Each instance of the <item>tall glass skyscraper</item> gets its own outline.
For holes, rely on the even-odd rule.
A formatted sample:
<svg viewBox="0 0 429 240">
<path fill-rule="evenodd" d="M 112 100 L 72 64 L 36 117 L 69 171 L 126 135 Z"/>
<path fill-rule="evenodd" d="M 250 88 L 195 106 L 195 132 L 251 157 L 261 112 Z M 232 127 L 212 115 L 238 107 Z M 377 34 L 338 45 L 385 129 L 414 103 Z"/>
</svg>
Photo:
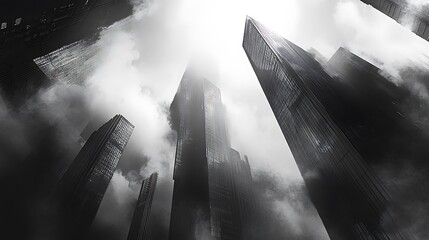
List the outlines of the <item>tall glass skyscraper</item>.
<svg viewBox="0 0 429 240">
<path fill-rule="evenodd" d="M 178 134 L 174 174 L 174 182 L 173 199 L 170 226 L 170 240 L 211 239 L 242 239 L 242 229 L 240 221 L 240 212 L 238 199 L 247 200 L 245 194 L 238 193 L 230 167 L 230 146 L 225 119 L 225 109 L 222 103 L 220 90 L 210 82 L 188 69 L 185 73 L 171 107 L 172 127 Z M 251 175 L 247 176 L 247 180 L 251 180 Z M 238 169 L 240 163 L 236 163 Z"/>
<path fill-rule="evenodd" d="M 208 161 L 206 155 L 205 126 L 203 79 L 196 79 L 187 70 L 183 77 L 178 90 L 170 107 L 172 127 L 177 133 L 177 141 L 174 170 L 173 176 L 174 182 L 173 196 L 170 223 L 169 240 L 185 240 L 198 239 L 202 235 L 210 235 L 210 211 L 209 194 L 208 171 Z"/>
<path fill-rule="evenodd" d="M 150 215 L 152 204 L 154 194 L 158 177 L 158 173 L 152 173 L 151 176 L 143 181 L 141 189 L 131 224 L 127 240 L 147 240 L 151 239 L 149 229 L 150 219 Z"/>
<path fill-rule="evenodd" d="M 332 79 L 311 55 L 293 43 L 271 32 L 253 19 L 247 18 L 246 23 L 243 46 L 258 79 L 291 150 L 308 189 L 310 197 L 318 212 L 332 240 L 377 239 L 407 239 L 394 222 L 390 208 L 392 200 L 391 195 L 384 184 L 369 163 L 362 155 L 353 143 L 336 114 L 342 109 L 346 109 L 341 100 L 342 98 L 338 91 L 340 84 Z"/>
<path fill-rule="evenodd" d="M 328 62 L 328 72 L 334 77 L 333 82 L 337 84 L 337 92 L 339 96 L 337 103 L 326 107 L 351 142 L 374 171 L 381 179 L 384 185 L 388 187 L 391 197 L 390 208 L 398 228 L 413 235 L 416 239 L 425 239 L 429 237 L 425 226 L 429 225 L 429 220 L 422 212 L 429 212 L 429 195 L 421 193 L 429 189 L 429 184 L 427 178 L 429 171 L 429 165 L 427 161 L 429 154 L 427 148 L 429 144 L 427 126 L 428 103 L 414 92 L 402 85 L 397 85 L 386 79 L 379 69 L 346 49 L 340 48 Z"/>
<path fill-rule="evenodd" d="M 124 149 L 133 131 L 134 127 L 127 119 L 120 115 L 116 115 L 91 135 L 83 147 L 65 173 L 60 181 L 57 192 L 59 204 L 59 209 L 63 215 L 62 217 L 64 229 L 65 239 L 80 239 L 88 230 L 95 216 Z"/>
<path fill-rule="evenodd" d="M 429 6 L 418 7 L 411 4 L 412 1 L 404 0 L 360 0 L 363 2 L 372 6 L 396 21 L 402 24 L 411 25 L 411 30 L 419 36 L 428 41 L 429 41 Z"/>
</svg>

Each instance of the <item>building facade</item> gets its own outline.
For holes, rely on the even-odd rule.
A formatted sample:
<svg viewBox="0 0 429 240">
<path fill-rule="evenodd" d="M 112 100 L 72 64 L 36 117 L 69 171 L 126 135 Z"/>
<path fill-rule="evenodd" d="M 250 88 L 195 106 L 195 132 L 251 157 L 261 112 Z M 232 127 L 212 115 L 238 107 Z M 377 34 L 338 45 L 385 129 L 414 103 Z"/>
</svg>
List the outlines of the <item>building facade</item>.
<svg viewBox="0 0 429 240">
<path fill-rule="evenodd" d="M 127 240 L 150 240 L 149 224 L 150 226 L 150 215 L 152 204 L 154 194 L 158 177 L 158 173 L 152 173 L 150 177 L 146 179 L 142 182 L 142 185 L 135 209 L 133 217 L 128 235 Z"/>
<path fill-rule="evenodd" d="M 270 31 L 253 19 L 247 18 L 246 23 L 243 46 L 257 77 L 290 148 L 308 189 L 310 197 L 320 216 L 331 239 L 410 239 L 401 232 L 394 221 L 390 209 L 392 199 L 389 191 L 374 170 L 352 143 L 335 116 L 337 109 L 344 109 L 338 91 L 338 85 L 325 71 L 319 63 L 312 58 L 310 54 L 291 42 Z"/>
<path fill-rule="evenodd" d="M 34 61 L 44 74 L 49 78 L 50 82 L 59 82 L 65 84 L 82 84 L 93 72 L 94 68 L 97 64 L 97 59 L 95 59 L 96 54 L 101 50 L 100 46 L 96 44 L 90 39 L 78 41 L 60 48 L 48 54 L 34 59 Z"/>
<path fill-rule="evenodd" d="M 80 239 L 89 229 L 94 218 L 122 154 L 133 131 L 134 127 L 127 119 L 120 115 L 115 116 L 92 134 L 89 138 L 67 170 L 60 181 L 57 189 L 57 193 L 59 208 L 64 215 L 59 217 L 62 221 L 63 231 L 66 239 Z"/>
<path fill-rule="evenodd" d="M 170 222 L 169 237 L 170 240 L 198 239 L 202 235 L 210 235 L 210 211 L 209 196 L 208 173 L 208 163 L 206 155 L 204 106 L 203 101 L 203 81 L 194 77 L 187 70 L 183 77 L 178 90 L 170 107 L 172 127 L 177 133 L 177 140 L 175 160 L 173 177 L 174 181 L 173 197 Z"/>
<path fill-rule="evenodd" d="M 41 2 L 5 0 L 0 11 L 0 87 L 9 102 L 15 105 L 21 104 L 20 100 L 32 95 L 40 88 L 50 84 L 46 79 L 40 80 L 33 70 L 25 66 L 35 65 L 33 59 L 47 54 L 66 45 L 98 34 L 101 27 L 105 27 L 132 14 L 132 6 L 128 0 L 49 0 Z"/>
<path fill-rule="evenodd" d="M 19 105 L 26 101 L 28 96 L 30 96 L 38 91 L 40 88 L 49 86 L 52 82 L 37 65 L 30 59 L 10 59 L 16 63 L 12 64 L 5 63 L 4 67 L 2 67 L 0 62 L 0 93 L 4 100 L 15 105 Z"/>
<path fill-rule="evenodd" d="M 174 184 L 172 210 L 170 224 L 170 240 L 193 239 L 242 239 L 242 229 L 240 221 L 240 204 L 237 200 L 246 200 L 244 193 L 238 193 L 235 183 L 240 176 L 234 176 L 230 169 L 231 163 L 236 162 L 236 169 L 240 169 L 241 165 L 234 160 L 231 162 L 230 155 L 230 146 L 225 117 L 225 109 L 222 103 L 220 90 L 210 82 L 188 69 L 184 75 L 170 109 L 171 111 L 172 127 L 178 133 L 174 174 Z M 251 176 L 245 180 L 251 180 Z"/>
<path fill-rule="evenodd" d="M 385 14 L 399 23 L 406 25 L 411 27 L 411 31 L 413 32 L 425 40 L 429 41 L 429 5 L 423 6 L 422 7 L 414 6 L 406 0 L 360 0 L 363 2 L 374 7 L 375 8 Z"/>
<path fill-rule="evenodd" d="M 256 200 L 253 183 L 253 181 L 250 164 L 246 155 L 242 158 L 237 150 L 230 148 L 229 160 L 227 166 L 227 172 L 229 172 L 231 181 L 234 188 L 233 195 L 233 203 L 236 205 L 232 208 L 235 209 L 234 216 L 239 224 L 239 228 L 241 229 L 241 239 L 260 239 L 262 229 L 257 228 L 260 224 L 258 222 L 264 219 L 258 219 L 258 214 L 260 209 L 258 205 L 260 202 Z"/>
<path fill-rule="evenodd" d="M 406 239 L 425 239 L 429 237 L 424 226 L 429 224 L 429 220 L 421 212 L 429 211 L 429 196 L 419 193 L 429 189 L 429 184 L 426 177 L 429 171 L 429 165 L 426 160 L 429 156 L 427 148 L 429 144 L 427 126 L 428 103 L 412 90 L 403 85 L 396 85 L 397 80 L 388 80 L 381 70 L 344 48 L 340 48 L 328 62 L 328 71 L 334 78 L 341 88 L 338 88 L 340 107 L 339 104 L 327 108 L 338 124 L 351 142 L 389 190 L 391 197 L 390 209 L 395 218 L 398 230 L 412 234 Z"/>
</svg>

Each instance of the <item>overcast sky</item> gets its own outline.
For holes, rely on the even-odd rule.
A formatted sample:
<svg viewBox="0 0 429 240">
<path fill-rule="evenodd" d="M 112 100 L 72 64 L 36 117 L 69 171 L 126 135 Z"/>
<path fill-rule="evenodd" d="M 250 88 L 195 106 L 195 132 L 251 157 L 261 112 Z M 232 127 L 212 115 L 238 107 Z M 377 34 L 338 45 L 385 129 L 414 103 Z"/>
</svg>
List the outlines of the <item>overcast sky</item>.
<svg viewBox="0 0 429 240">
<path fill-rule="evenodd" d="M 136 126 L 132 136 L 105 196 L 93 227 L 93 234 L 105 239 L 114 238 L 125 240 L 137 194 L 140 189 L 139 182 L 154 171 L 159 171 L 160 177 L 154 203 L 154 220 L 159 226 L 160 231 L 167 229 L 171 201 L 172 179 L 172 168 L 174 161 L 175 137 L 168 124 L 168 109 L 190 58 L 198 62 L 212 81 L 220 88 L 228 116 L 232 147 L 248 156 L 255 178 L 270 182 L 265 192 L 280 220 L 279 224 L 292 236 L 304 236 L 308 239 L 328 239 L 314 209 L 309 206 L 302 183 L 302 179 L 283 136 L 241 45 L 246 14 L 307 50 L 313 48 L 328 60 L 341 45 L 383 69 L 395 83 L 408 85 L 423 97 L 429 96 L 425 85 L 412 77 L 401 80 L 401 70 L 409 67 L 426 70 L 429 65 L 429 43 L 420 38 L 385 15 L 357 0 L 150 0 L 143 3 L 136 1 L 134 15 L 104 30 L 96 45 L 103 49 L 97 53 L 95 69 L 82 86 L 67 86 L 59 84 L 41 92 L 17 113 L 12 113 L 2 104 L 0 118 L 15 119 L 1 125 L 4 129 L 13 127 L 18 133 L 13 136 L 14 145 L 27 146 L 23 132 L 29 110 L 40 112 L 45 122 L 67 127 L 58 134 L 63 143 L 75 140 L 88 120 L 87 114 L 99 115 L 105 120 L 121 113 Z M 70 105 L 70 99 L 79 99 L 78 106 Z M 167 237 L 165 233 L 154 233 L 161 239 Z M 76 154 L 79 149 L 74 148 L 70 154 Z"/>
</svg>

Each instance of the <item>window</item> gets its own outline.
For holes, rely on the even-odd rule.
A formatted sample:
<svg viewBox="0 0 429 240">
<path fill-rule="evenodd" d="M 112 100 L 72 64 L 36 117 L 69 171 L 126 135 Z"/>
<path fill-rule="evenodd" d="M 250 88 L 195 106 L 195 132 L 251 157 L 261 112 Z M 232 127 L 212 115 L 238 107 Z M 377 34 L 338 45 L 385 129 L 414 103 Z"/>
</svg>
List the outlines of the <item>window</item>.
<svg viewBox="0 0 429 240">
<path fill-rule="evenodd" d="M 16 26 L 20 25 L 20 24 L 22 20 L 22 18 L 16 18 L 15 21 L 14 25 Z"/>
</svg>

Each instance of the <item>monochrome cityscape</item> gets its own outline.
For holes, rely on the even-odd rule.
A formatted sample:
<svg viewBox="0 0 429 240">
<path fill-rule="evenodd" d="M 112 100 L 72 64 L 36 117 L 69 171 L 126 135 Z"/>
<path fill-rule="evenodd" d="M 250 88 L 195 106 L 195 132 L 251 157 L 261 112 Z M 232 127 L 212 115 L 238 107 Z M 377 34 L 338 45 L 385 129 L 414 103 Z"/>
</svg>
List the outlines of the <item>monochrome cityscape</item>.
<svg viewBox="0 0 429 240">
<path fill-rule="evenodd" d="M 412 0 L 290 0 L 283 2 L 278 0 L 241 2 L 142 0 L 47 0 L 30 2 L 6 0 L 0 7 L 0 179 L 4 194 L 0 201 L 2 208 L 0 223 L 4 239 L 126 240 L 330 240 L 429 240 L 429 148 L 429 42 L 429 3 Z"/>
</svg>

